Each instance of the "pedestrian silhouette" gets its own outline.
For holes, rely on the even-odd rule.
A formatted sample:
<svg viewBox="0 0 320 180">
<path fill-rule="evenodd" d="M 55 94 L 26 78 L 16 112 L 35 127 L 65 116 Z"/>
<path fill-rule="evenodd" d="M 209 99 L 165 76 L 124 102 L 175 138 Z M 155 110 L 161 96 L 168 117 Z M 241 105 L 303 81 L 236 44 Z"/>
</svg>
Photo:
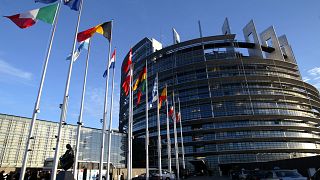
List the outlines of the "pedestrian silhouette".
<svg viewBox="0 0 320 180">
<path fill-rule="evenodd" d="M 0 180 L 4 180 L 4 175 L 5 171 L 1 171 L 0 174 Z"/>
<path fill-rule="evenodd" d="M 74 160 L 74 152 L 70 144 L 67 144 L 66 146 L 67 150 L 64 154 L 64 155 L 60 157 L 60 162 L 62 167 L 65 171 L 69 169 L 73 166 Z"/>
</svg>

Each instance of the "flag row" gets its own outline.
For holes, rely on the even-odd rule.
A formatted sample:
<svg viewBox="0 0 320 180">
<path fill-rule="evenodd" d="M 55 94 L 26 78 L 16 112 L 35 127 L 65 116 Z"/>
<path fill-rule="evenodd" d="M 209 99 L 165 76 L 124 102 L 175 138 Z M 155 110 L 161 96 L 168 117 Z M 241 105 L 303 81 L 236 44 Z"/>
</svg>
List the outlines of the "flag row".
<svg viewBox="0 0 320 180">
<path fill-rule="evenodd" d="M 137 95 L 137 100 L 136 104 L 137 106 L 140 104 L 142 95 L 146 93 L 146 88 L 147 84 L 146 83 L 147 75 L 147 71 L 146 64 L 139 73 L 138 77 L 137 78 L 134 82 L 132 86 L 132 91 L 139 91 L 135 94 Z M 162 106 L 165 101 L 168 103 L 167 98 L 167 87 L 163 88 L 161 92 L 160 96 L 158 96 L 158 81 L 157 76 L 154 81 L 154 85 L 152 91 L 152 95 L 150 99 L 148 100 L 149 108 L 149 110 L 158 99 L 159 97 L 159 102 L 157 108 L 161 109 Z M 123 81 L 122 86 L 124 92 L 126 96 L 128 96 L 130 87 L 130 82 L 132 78 L 132 74 L 128 73 L 130 69 L 130 66 L 132 66 L 132 49 L 130 49 L 129 53 L 129 57 L 126 63 L 123 68 L 123 72 L 127 73 L 126 77 Z M 173 106 L 171 106 L 169 112 L 169 116 L 174 120 L 177 122 L 181 121 L 180 120 L 180 112 L 176 113 L 174 117 Z"/>
</svg>

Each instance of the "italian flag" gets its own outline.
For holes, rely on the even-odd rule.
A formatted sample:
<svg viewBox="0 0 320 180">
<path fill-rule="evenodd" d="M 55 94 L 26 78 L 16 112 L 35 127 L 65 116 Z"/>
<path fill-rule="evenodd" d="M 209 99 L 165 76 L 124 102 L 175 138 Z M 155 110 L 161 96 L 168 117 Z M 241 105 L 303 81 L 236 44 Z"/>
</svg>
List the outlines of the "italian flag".
<svg viewBox="0 0 320 180">
<path fill-rule="evenodd" d="M 27 28 L 35 24 L 37 20 L 40 20 L 50 24 L 53 24 L 57 10 L 58 6 L 58 3 L 57 3 L 38 9 L 36 9 L 23 13 L 10 16 L 4 16 L 10 19 L 13 22 L 19 27 L 23 29 L 26 28 Z"/>
</svg>

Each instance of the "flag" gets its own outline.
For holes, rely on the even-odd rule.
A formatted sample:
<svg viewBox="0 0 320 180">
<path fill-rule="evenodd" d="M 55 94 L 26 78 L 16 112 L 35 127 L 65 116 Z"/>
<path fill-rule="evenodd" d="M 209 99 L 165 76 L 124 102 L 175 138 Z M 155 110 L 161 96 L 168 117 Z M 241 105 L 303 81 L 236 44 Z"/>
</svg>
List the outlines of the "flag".
<svg viewBox="0 0 320 180">
<path fill-rule="evenodd" d="M 114 68 L 115 66 L 116 51 L 116 48 L 112 54 L 110 61 L 109 66 L 105 71 L 103 75 L 104 79 L 107 75 L 108 69 Z"/>
<path fill-rule="evenodd" d="M 83 49 L 88 50 L 89 44 L 90 39 L 88 39 L 80 43 L 79 47 L 77 49 L 74 53 L 74 57 L 73 60 L 76 61 L 80 54 Z M 71 60 L 72 58 L 71 54 L 65 59 L 67 60 Z"/>
<path fill-rule="evenodd" d="M 23 29 L 23 28 L 27 28 L 35 24 L 37 20 L 40 20 L 47 23 L 52 24 L 53 24 L 55 17 L 58 5 L 57 3 L 55 4 L 54 4 L 40 8 L 41 9 L 36 9 L 23 13 L 10 16 L 4 16 L 10 19 L 13 22 L 19 27 Z"/>
<path fill-rule="evenodd" d="M 106 22 L 97 26 L 96 32 L 102 35 L 110 41 L 111 41 L 111 37 L 112 23 L 111 21 L 107 22 Z"/>
<path fill-rule="evenodd" d="M 84 31 L 78 33 L 77 36 L 77 41 L 80 42 L 85 40 L 91 37 L 96 33 L 102 34 L 102 35 L 110 41 L 111 41 L 111 38 L 112 22 L 110 21 L 108 22 L 103 23 L 91 28 Z"/>
<path fill-rule="evenodd" d="M 141 85 L 141 89 L 139 91 L 137 95 L 138 96 L 138 100 L 137 105 L 139 105 L 142 93 L 144 93 L 146 89 L 146 84 L 147 86 L 146 81 L 146 67 L 144 68 L 145 70 L 145 72 L 143 76 L 144 76 L 142 79 Z"/>
<path fill-rule="evenodd" d="M 64 5 L 66 5 L 70 7 L 70 9 L 77 11 L 79 10 L 81 0 L 64 0 Z"/>
<path fill-rule="evenodd" d="M 167 87 L 165 87 L 162 91 L 162 92 L 159 98 L 159 106 L 158 104 L 159 109 L 161 109 L 162 103 L 165 99 L 166 101 L 167 95 Z"/>
<path fill-rule="evenodd" d="M 181 116 L 180 112 L 177 112 L 175 116 L 174 115 L 174 109 L 172 105 L 169 110 L 168 115 L 171 117 L 173 121 L 178 122 L 176 123 L 180 122 L 181 118 Z"/>
<path fill-rule="evenodd" d="M 131 71 L 128 75 L 127 73 L 127 76 L 122 85 L 123 88 L 127 96 L 129 92 L 130 83 L 131 79 Z M 125 71 L 126 74 L 129 70 L 131 66 L 132 62 L 132 47 L 129 52 L 129 57 L 127 62 L 125 66 L 126 66 Z"/>
<path fill-rule="evenodd" d="M 152 92 L 152 98 L 151 102 L 153 102 L 151 104 L 156 101 L 157 101 L 158 97 L 158 78 L 157 75 L 154 81 L 154 84 Z"/>
<path fill-rule="evenodd" d="M 173 121 L 180 122 L 181 118 L 181 113 L 179 112 L 177 112 L 175 118 L 174 115 L 174 109 L 172 105 L 169 110 L 168 114 L 172 119 Z"/>
<path fill-rule="evenodd" d="M 35 0 L 36 4 L 38 2 L 48 4 L 50 4 L 59 0 Z"/>
<path fill-rule="evenodd" d="M 142 71 L 141 71 L 138 78 L 135 83 L 133 87 L 133 91 L 135 91 L 138 87 L 141 81 L 141 84 L 146 78 L 146 70 L 147 72 L 146 67 L 145 65 Z"/>
<path fill-rule="evenodd" d="M 129 56 L 127 62 L 123 68 L 123 70 L 126 74 L 128 72 L 130 67 L 132 63 L 132 47 L 129 52 Z"/>
<path fill-rule="evenodd" d="M 145 92 L 146 86 L 146 81 L 145 79 L 142 83 L 141 91 L 144 92 Z"/>
<path fill-rule="evenodd" d="M 149 110 L 153 107 L 153 103 L 151 97 L 150 97 L 148 101 L 148 106 L 149 104 L 148 109 Z"/>
<path fill-rule="evenodd" d="M 157 77 L 158 79 L 157 75 L 154 81 L 154 85 L 152 91 L 152 95 L 153 96 L 149 97 L 148 102 L 149 107 L 148 107 L 149 109 L 148 110 L 152 108 L 153 107 L 153 103 L 157 101 L 158 97 L 158 81 Z"/>
<path fill-rule="evenodd" d="M 96 31 L 96 27 L 92 27 L 92 28 L 86 30 L 78 33 L 77 36 L 77 41 L 80 42 L 92 37 L 93 35 Z"/>
<path fill-rule="evenodd" d="M 173 106 L 171 106 L 168 113 L 168 114 L 171 118 L 174 112 Z"/>
<path fill-rule="evenodd" d="M 129 73 L 123 82 L 122 87 L 126 95 L 127 96 L 129 92 L 130 84 L 131 75 Z"/>
<path fill-rule="evenodd" d="M 176 44 L 180 43 L 180 37 L 176 30 L 173 28 L 174 42 L 174 44 Z"/>
<path fill-rule="evenodd" d="M 139 105 L 141 100 L 142 92 L 140 89 L 137 94 L 137 105 Z"/>
<path fill-rule="evenodd" d="M 181 113 L 179 112 L 177 113 L 176 114 L 176 121 L 177 123 L 180 122 L 181 118 Z"/>
<path fill-rule="evenodd" d="M 109 65 L 110 66 L 107 68 L 111 69 L 109 68 L 114 68 L 115 64 L 116 54 L 116 48 L 112 54 Z"/>
<path fill-rule="evenodd" d="M 64 5 L 70 6 L 69 7 L 73 10 L 78 11 L 79 9 L 81 0 L 62 0 L 64 1 Z M 38 2 L 48 4 L 58 1 L 59 0 L 35 0 L 35 2 Z"/>
</svg>

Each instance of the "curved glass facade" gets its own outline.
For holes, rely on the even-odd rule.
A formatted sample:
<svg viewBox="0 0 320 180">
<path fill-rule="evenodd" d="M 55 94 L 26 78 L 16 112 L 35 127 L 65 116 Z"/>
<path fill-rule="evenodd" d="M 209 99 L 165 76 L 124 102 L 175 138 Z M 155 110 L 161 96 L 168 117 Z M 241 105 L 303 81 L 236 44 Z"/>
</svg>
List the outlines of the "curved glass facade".
<svg viewBox="0 0 320 180">
<path fill-rule="evenodd" d="M 320 107 L 319 91 L 314 87 L 302 81 L 295 59 L 288 52 L 289 45 L 280 43 L 281 51 L 271 45 L 267 46 L 249 42 L 239 42 L 234 39 L 234 35 L 228 35 L 206 37 L 187 41 L 163 48 L 157 51 L 152 50 L 152 41 L 146 38 L 141 41 L 133 48 L 134 74 L 135 79 L 147 61 L 148 65 L 148 92 L 150 98 L 155 76 L 159 72 L 159 92 L 168 84 L 168 95 L 171 95 L 173 90 L 181 102 L 181 112 L 187 168 L 193 168 L 189 161 L 196 159 L 203 159 L 211 170 L 216 171 L 219 164 L 246 162 L 268 161 L 316 155 L 320 155 L 320 131 L 319 127 Z M 143 95 L 140 106 L 134 105 L 134 122 L 133 131 L 135 138 L 145 138 L 145 100 Z M 157 136 L 156 127 L 157 116 L 155 108 L 149 110 L 149 128 L 151 141 L 149 154 L 151 154 L 150 165 L 157 166 L 156 140 Z M 120 106 L 120 121 L 119 130 L 126 131 L 128 111 L 128 98 L 121 91 Z M 166 140 L 166 111 L 163 107 L 160 112 L 163 160 L 163 166 L 167 167 Z M 171 143 L 173 143 L 173 131 L 171 127 Z M 262 56 L 258 55 L 252 51 L 260 52 Z M 137 98 L 134 94 L 134 103 Z M 122 80 L 126 77 L 123 75 Z"/>
</svg>

